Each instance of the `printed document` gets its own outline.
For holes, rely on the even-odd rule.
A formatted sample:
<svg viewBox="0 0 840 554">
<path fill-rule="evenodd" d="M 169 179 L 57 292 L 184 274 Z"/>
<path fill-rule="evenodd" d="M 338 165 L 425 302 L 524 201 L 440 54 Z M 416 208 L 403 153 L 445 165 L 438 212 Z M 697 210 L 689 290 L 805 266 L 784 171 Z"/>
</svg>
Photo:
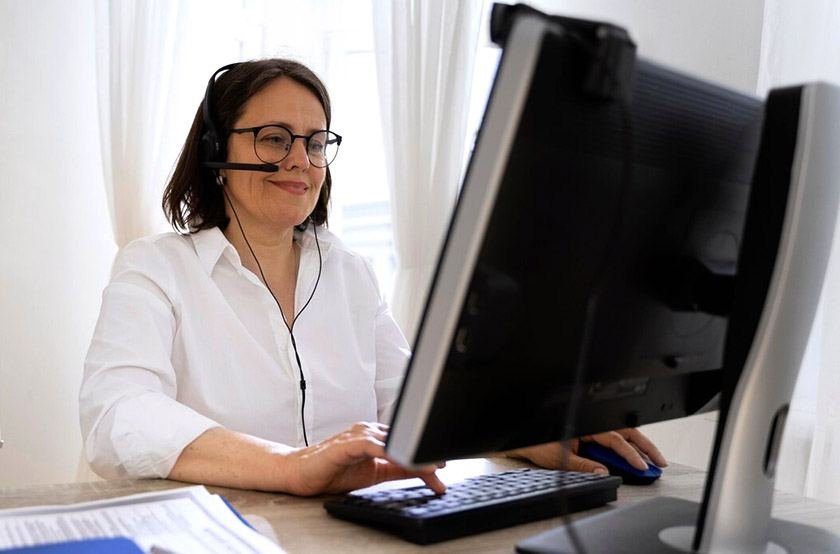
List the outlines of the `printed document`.
<svg viewBox="0 0 840 554">
<path fill-rule="evenodd" d="M 283 552 L 275 543 L 258 533 L 241 521 L 236 513 L 217 495 L 212 494 L 202 485 L 164 491 L 138 494 L 98 501 L 56 506 L 45 506 L 0 510 L 0 549 L 86 539 L 123 536 L 130 538 L 146 553 L 162 552 L 180 554 L 200 552 L 215 553 L 279 553 Z"/>
</svg>

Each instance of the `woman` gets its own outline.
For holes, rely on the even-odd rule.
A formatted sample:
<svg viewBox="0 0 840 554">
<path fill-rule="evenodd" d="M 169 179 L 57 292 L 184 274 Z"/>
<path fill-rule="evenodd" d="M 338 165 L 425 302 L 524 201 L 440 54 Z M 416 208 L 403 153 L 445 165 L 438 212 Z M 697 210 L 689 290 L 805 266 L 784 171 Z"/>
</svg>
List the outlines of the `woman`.
<svg viewBox="0 0 840 554">
<path fill-rule="evenodd" d="M 307 495 L 351 490 L 385 480 L 417 476 L 438 492 L 445 490 L 432 467 L 409 471 L 385 460 L 386 422 L 410 351 L 385 304 L 370 266 L 325 229 L 331 181 L 328 167 L 342 139 L 330 129 L 330 100 L 322 83 L 309 69 L 293 61 L 273 59 L 224 66 L 212 77 L 164 196 L 164 208 L 174 227 L 186 234 L 171 233 L 134 241 L 118 254 L 87 359 L 80 397 L 81 422 L 88 462 L 103 476 L 164 477 L 185 481 Z M 657 463 L 665 463 L 656 448 L 636 430 L 626 430 L 593 437 L 643 468 L 642 451 Z M 547 467 L 558 463 L 559 443 L 512 452 Z M 572 469 L 604 471 L 602 466 L 571 454 L 566 460 Z"/>
</svg>

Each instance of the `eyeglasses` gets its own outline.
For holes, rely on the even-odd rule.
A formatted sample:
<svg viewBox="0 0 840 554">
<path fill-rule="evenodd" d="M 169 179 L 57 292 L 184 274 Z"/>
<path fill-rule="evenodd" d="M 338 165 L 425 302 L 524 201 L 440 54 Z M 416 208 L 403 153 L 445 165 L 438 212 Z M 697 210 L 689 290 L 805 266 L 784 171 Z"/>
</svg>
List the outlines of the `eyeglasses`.
<svg viewBox="0 0 840 554">
<path fill-rule="evenodd" d="M 248 128 L 230 129 L 230 133 L 254 133 L 254 149 L 257 156 L 263 163 L 277 164 L 288 156 L 296 139 L 303 139 L 310 164 L 316 167 L 323 168 L 328 166 L 334 159 L 342 140 L 341 136 L 328 130 L 319 130 L 308 135 L 296 135 L 282 125 L 274 124 Z"/>
</svg>

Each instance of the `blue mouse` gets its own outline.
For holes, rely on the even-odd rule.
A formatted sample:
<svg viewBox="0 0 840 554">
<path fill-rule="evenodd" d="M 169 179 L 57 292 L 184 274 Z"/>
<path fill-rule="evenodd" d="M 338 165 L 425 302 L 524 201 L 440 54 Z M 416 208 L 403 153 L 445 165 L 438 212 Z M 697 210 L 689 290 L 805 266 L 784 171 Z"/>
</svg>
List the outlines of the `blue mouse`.
<svg viewBox="0 0 840 554">
<path fill-rule="evenodd" d="M 616 452 L 609 448 L 593 442 L 579 442 L 578 455 L 603 464 L 608 470 L 610 474 L 620 476 L 624 484 L 637 485 L 647 485 L 652 483 L 660 477 L 663 470 L 646 459 L 649 468 L 643 471 L 634 467 Z"/>
</svg>

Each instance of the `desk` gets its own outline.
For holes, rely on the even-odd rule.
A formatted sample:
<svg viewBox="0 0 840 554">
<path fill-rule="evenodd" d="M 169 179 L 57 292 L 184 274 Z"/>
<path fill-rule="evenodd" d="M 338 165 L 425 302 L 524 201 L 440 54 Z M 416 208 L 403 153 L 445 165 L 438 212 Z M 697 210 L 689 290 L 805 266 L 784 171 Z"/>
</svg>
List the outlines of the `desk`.
<svg viewBox="0 0 840 554">
<path fill-rule="evenodd" d="M 382 552 L 512 552 L 517 541 L 561 524 L 561 518 L 550 519 L 424 547 L 417 546 L 387 534 L 333 518 L 326 513 L 322 506 L 323 498 L 301 498 L 285 495 L 209 487 L 212 492 L 222 494 L 247 518 L 252 514 L 258 529 L 261 521 L 270 525 L 282 547 L 291 553 L 338 552 L 344 554 Z M 184 486 L 178 482 L 163 480 L 120 480 L 76 484 L 26 487 L 0 487 L 0 508 L 20 507 L 29 505 L 70 503 Z M 618 492 L 618 500 L 609 506 L 628 505 L 651 497 L 664 495 L 698 501 L 702 495 L 705 472 L 673 464 L 655 484 L 645 487 L 622 486 Z M 777 491 L 773 516 L 840 533 L 840 506 L 803 498 Z M 468 476 L 499 471 L 522 466 L 520 462 L 504 459 L 477 459 L 450 462 L 440 475 L 446 483 L 456 482 Z M 379 488 L 415 484 L 403 481 L 383 484 Z M 592 514 L 611 508 L 603 507 L 582 514 Z"/>
</svg>

